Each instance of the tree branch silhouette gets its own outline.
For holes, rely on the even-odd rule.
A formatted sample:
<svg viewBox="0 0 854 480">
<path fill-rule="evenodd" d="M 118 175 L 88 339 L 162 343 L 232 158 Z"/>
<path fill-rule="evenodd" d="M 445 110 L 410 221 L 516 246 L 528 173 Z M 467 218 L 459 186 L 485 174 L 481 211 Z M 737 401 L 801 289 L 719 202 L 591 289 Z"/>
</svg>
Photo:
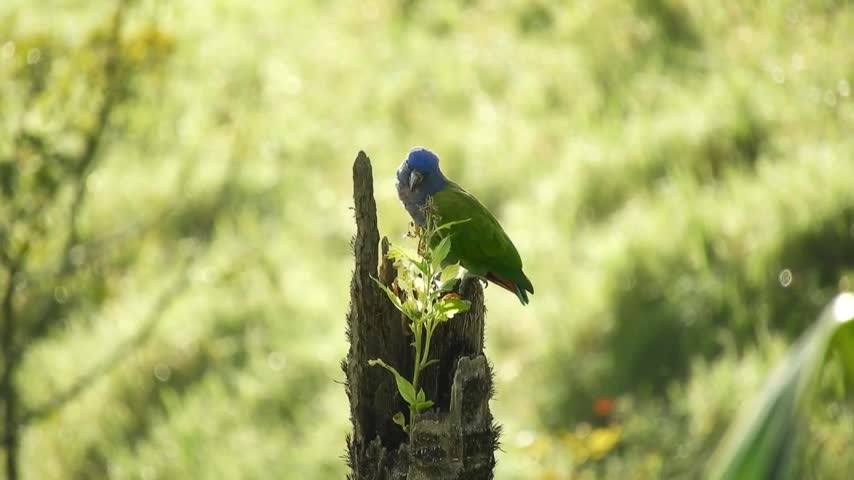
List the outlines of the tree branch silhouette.
<svg viewBox="0 0 854 480">
<path fill-rule="evenodd" d="M 16 480 L 18 476 L 18 453 L 20 442 L 19 431 L 16 425 L 18 417 L 18 393 L 14 383 L 14 379 L 17 368 L 17 364 L 14 354 L 14 344 L 16 332 L 16 322 L 13 299 L 18 269 L 17 259 L 10 258 L 7 264 L 7 282 L 3 295 L 1 308 L 3 317 L 2 330 L 0 337 L 0 346 L 3 356 L 3 369 L 0 375 L 0 392 L 4 399 L 4 429 L 2 433 L 2 444 L 6 453 L 5 460 L 6 475 L 9 480 Z"/>
<path fill-rule="evenodd" d="M 78 397 L 101 378 L 112 371 L 123 362 L 126 358 L 149 340 L 169 307 L 189 290 L 192 285 L 189 273 L 195 263 L 185 258 L 180 272 L 168 287 L 163 290 L 146 315 L 146 319 L 134 335 L 121 343 L 107 356 L 79 377 L 73 384 L 44 403 L 29 409 L 22 416 L 22 420 L 16 425 L 20 427 L 51 415 Z M 213 281 L 215 283 L 227 278 L 247 262 L 247 257 L 257 254 L 261 250 L 254 246 L 247 246 L 230 260 L 229 265 L 221 271 Z"/>
<path fill-rule="evenodd" d="M 99 160 L 99 149 L 117 99 L 118 86 L 118 58 L 121 32 L 124 14 L 122 2 L 113 17 L 106 59 L 104 63 L 103 72 L 105 79 L 105 93 L 96 115 L 96 122 L 90 131 L 85 135 L 84 146 L 77 160 L 73 162 L 74 174 L 73 195 L 68 211 L 67 236 L 61 251 L 59 264 L 52 276 L 55 283 L 59 283 L 77 270 L 73 257 L 74 248 L 79 243 L 79 216 L 84 205 L 88 189 L 87 183 Z M 26 335 L 32 338 L 44 336 L 51 326 L 61 318 L 57 315 L 61 306 L 51 298 L 47 296 L 35 318 Z"/>
<path fill-rule="evenodd" d="M 135 334 L 121 343 L 107 356 L 79 377 L 74 383 L 45 403 L 30 409 L 23 414 L 19 427 L 51 415 L 76 398 L 104 376 L 109 373 L 119 365 L 150 338 L 168 308 L 186 291 L 190 284 L 187 274 L 190 264 L 186 262 L 180 273 L 170 286 L 164 290 L 149 311 L 143 324 Z"/>
</svg>

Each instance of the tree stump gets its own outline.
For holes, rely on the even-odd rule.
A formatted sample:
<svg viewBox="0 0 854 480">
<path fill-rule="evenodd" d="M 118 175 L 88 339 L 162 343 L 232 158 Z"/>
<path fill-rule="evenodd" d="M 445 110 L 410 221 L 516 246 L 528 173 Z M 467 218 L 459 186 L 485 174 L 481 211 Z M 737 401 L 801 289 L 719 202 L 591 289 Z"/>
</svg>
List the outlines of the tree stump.
<svg viewBox="0 0 854 480">
<path fill-rule="evenodd" d="M 499 429 L 494 423 L 488 404 L 493 392 L 491 371 L 484 353 L 484 315 L 483 292 L 479 282 L 469 282 L 461 295 L 472 303 L 470 311 L 456 316 L 436 330 L 432 341 L 431 357 L 440 360 L 423 372 L 421 386 L 435 405 L 431 410 L 408 420 L 411 434 L 407 434 L 391 420 L 398 411 L 409 417 L 409 408 L 398 393 L 393 377 L 384 369 L 367 365 L 369 360 L 381 358 L 406 376 L 410 376 L 413 368 L 412 338 L 404 328 L 405 320 L 370 277 L 378 278 L 387 285 L 394 283 L 396 271 L 387 257 L 388 239 L 380 241 L 370 159 L 360 150 L 353 167 L 354 201 L 357 232 L 352 243 L 356 265 L 352 276 L 350 310 L 347 316 L 347 337 L 351 347 L 342 365 L 346 378 L 345 388 L 348 396 L 353 430 L 347 439 L 347 459 L 351 480 L 492 480 Z"/>
</svg>

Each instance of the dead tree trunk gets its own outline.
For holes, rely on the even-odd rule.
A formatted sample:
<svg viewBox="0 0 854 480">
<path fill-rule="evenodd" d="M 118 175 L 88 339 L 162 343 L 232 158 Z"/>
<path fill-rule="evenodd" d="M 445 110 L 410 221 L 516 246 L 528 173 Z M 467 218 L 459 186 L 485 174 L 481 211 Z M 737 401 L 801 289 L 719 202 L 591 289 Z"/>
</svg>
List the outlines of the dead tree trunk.
<svg viewBox="0 0 854 480">
<path fill-rule="evenodd" d="M 351 302 L 347 322 L 347 332 L 350 348 L 342 367 L 346 375 L 346 391 L 349 399 L 353 429 L 347 440 L 347 457 L 351 480 L 487 480 L 493 477 L 499 429 L 493 422 L 488 402 L 492 395 L 491 370 L 483 353 L 484 335 L 484 315 L 483 292 L 478 282 L 470 282 L 462 295 L 473 303 L 469 312 L 455 317 L 437 329 L 432 341 L 431 356 L 440 362 L 425 370 L 421 386 L 435 403 L 433 409 L 408 420 L 412 427 L 409 436 L 391 419 L 398 411 L 408 416 L 409 409 L 398 393 L 393 379 L 384 369 L 368 366 L 368 360 L 381 358 L 405 375 L 412 373 L 413 363 L 412 338 L 405 333 L 403 317 L 370 278 L 374 276 L 389 285 L 394 281 L 395 270 L 386 257 L 389 242 L 383 237 L 381 251 L 370 161 L 365 152 L 358 152 L 353 169 L 355 215 L 357 230 L 353 243 L 355 265 L 351 285 Z M 376 275 L 382 250 L 382 263 Z"/>
</svg>

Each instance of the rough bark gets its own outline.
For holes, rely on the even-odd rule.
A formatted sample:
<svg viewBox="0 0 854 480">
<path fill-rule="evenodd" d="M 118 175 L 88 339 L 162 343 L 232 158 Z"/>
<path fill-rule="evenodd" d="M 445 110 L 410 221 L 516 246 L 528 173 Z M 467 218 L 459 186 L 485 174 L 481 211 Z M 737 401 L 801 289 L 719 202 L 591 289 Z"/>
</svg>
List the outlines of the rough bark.
<svg viewBox="0 0 854 480">
<path fill-rule="evenodd" d="M 432 340 L 431 357 L 440 360 L 424 372 L 421 385 L 429 398 L 435 402 L 433 409 L 408 420 L 412 426 L 410 436 L 391 420 L 397 411 L 409 416 L 409 409 L 399 395 L 393 378 L 384 369 L 368 366 L 369 359 L 381 358 L 408 377 L 413 367 L 412 338 L 405 333 L 403 317 L 373 282 L 372 276 L 391 286 L 396 272 L 386 257 L 389 242 L 384 238 L 380 244 L 370 160 L 364 152 L 358 152 L 353 168 L 354 208 L 357 231 L 353 241 L 355 264 L 351 285 L 351 302 L 347 320 L 347 332 L 350 348 L 342 367 L 345 373 L 353 430 L 347 440 L 347 457 L 351 480 L 485 480 L 493 477 L 499 428 L 494 425 L 488 402 L 492 395 L 491 370 L 483 353 L 485 312 L 482 289 L 478 282 L 469 282 L 462 295 L 473 303 L 471 310 L 452 319 L 437 330 Z"/>
</svg>

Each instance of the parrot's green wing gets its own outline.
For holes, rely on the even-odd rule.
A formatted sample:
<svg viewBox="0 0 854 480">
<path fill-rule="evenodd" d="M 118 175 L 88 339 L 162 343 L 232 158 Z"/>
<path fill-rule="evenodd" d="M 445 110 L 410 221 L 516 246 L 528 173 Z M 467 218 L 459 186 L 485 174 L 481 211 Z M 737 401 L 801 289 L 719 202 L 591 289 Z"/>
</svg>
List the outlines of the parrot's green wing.
<svg viewBox="0 0 854 480">
<path fill-rule="evenodd" d="M 460 221 L 465 221 L 450 227 L 451 241 L 451 248 L 447 261 L 453 263 L 458 261 L 472 274 L 486 278 L 516 293 L 524 303 L 528 303 L 525 291 L 533 293 L 533 286 L 522 270 L 522 263 L 519 253 L 497 220 L 482 203 L 455 183 L 448 180 L 446 187 L 432 196 L 433 204 L 440 219 L 439 224 Z"/>
</svg>

